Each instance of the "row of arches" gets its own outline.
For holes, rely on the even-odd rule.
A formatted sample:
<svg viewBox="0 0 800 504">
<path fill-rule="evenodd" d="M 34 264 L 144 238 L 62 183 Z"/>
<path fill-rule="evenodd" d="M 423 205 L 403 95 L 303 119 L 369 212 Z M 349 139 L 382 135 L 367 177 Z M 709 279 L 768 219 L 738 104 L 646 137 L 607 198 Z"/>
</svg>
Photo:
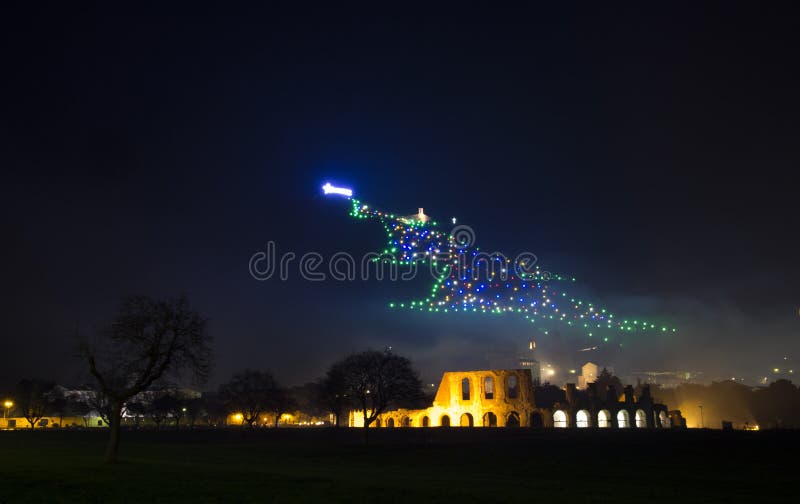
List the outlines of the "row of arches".
<svg viewBox="0 0 800 504">
<path fill-rule="evenodd" d="M 576 428 L 586 428 L 594 426 L 592 417 L 588 410 L 580 410 L 576 413 L 575 422 Z M 613 427 L 613 423 L 611 413 L 607 410 L 599 410 L 597 417 L 597 427 L 602 428 L 609 428 Z M 557 428 L 564 428 L 569 427 L 569 418 L 565 411 L 561 410 L 556 410 L 553 415 L 553 426 Z M 627 410 L 623 409 L 618 411 L 616 418 L 616 423 L 618 428 L 628 428 L 632 427 L 630 414 Z M 644 410 L 638 408 L 634 415 L 634 423 L 636 428 L 646 428 L 648 425 L 647 416 Z M 670 420 L 662 410 L 659 414 L 659 420 L 660 426 L 666 428 L 670 426 Z"/>
<path fill-rule="evenodd" d="M 596 424 L 589 411 L 582 409 L 575 414 L 575 427 L 580 428 L 596 427 L 601 428 L 611 428 L 615 425 L 619 428 L 644 428 L 648 427 L 647 415 L 641 408 L 635 411 L 632 424 L 629 411 L 624 409 L 618 411 L 615 423 L 610 411 L 604 409 L 597 413 Z M 429 416 L 421 416 L 416 426 L 409 416 L 404 416 L 398 421 L 390 417 L 383 424 L 379 418 L 375 423 L 375 427 L 429 427 L 433 425 Z M 449 414 L 442 415 L 438 420 L 438 426 L 447 427 L 455 425 L 462 427 L 472 427 L 476 426 L 476 420 L 471 413 L 463 413 L 457 419 L 456 424 Z M 571 427 L 569 415 L 563 410 L 556 410 L 553 414 L 553 428 L 566 428 Z M 480 420 L 483 427 L 495 427 L 499 426 L 497 414 L 487 411 Z M 520 427 L 521 421 L 519 413 L 512 411 L 505 418 L 504 425 L 508 427 Z M 530 427 L 539 428 L 544 427 L 544 420 L 541 414 L 533 411 L 530 416 Z M 670 421 L 665 412 L 661 411 L 658 415 L 658 426 L 665 428 L 670 427 Z"/>
<path fill-rule="evenodd" d="M 375 427 L 382 427 L 393 428 L 397 426 L 404 427 L 410 427 L 414 426 L 410 417 L 404 416 L 397 423 L 394 418 L 387 418 L 384 424 L 379 417 L 375 422 Z M 498 427 L 498 418 L 496 414 L 492 412 L 486 412 L 481 419 L 483 427 Z M 458 425 L 462 427 L 475 427 L 475 419 L 471 413 L 463 413 L 458 420 Z M 516 412 L 510 412 L 505 419 L 505 425 L 511 427 L 516 427 L 520 426 L 520 415 Z M 446 427 L 450 427 L 452 424 L 450 415 L 444 414 L 439 418 L 439 426 Z M 424 416 L 419 419 L 419 426 L 424 427 L 431 427 L 430 417 Z"/>
</svg>

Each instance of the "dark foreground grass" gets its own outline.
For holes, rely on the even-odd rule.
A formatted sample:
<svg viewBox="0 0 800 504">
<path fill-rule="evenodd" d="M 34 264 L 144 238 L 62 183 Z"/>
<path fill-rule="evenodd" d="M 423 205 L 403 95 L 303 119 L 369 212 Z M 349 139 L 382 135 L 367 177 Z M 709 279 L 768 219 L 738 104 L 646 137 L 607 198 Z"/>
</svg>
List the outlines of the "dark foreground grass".
<svg viewBox="0 0 800 504">
<path fill-rule="evenodd" d="M 611 502 L 615 503 L 690 502 L 796 502 L 798 432 L 626 431 L 547 431 L 491 429 L 403 429 L 372 431 L 368 447 L 357 430 L 311 429 L 273 429 L 255 432 L 234 431 L 123 432 L 120 462 L 112 466 L 101 463 L 106 432 L 0 432 L 0 502 L 133 502 L 370 502 L 393 503 L 450 502 Z"/>
</svg>

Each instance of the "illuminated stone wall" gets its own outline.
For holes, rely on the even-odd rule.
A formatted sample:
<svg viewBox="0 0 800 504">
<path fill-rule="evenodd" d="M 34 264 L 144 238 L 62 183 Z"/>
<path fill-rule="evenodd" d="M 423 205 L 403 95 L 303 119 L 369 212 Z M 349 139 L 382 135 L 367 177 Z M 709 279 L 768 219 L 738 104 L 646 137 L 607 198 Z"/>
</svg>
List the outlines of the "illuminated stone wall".
<svg viewBox="0 0 800 504">
<path fill-rule="evenodd" d="M 372 426 L 377 427 L 435 427 L 448 425 L 452 427 L 467 426 L 531 426 L 532 414 L 536 412 L 549 420 L 549 412 L 536 410 L 533 395 L 533 385 L 530 370 L 524 369 L 515 370 L 493 370 L 445 372 L 442 378 L 431 407 L 419 410 L 398 409 L 383 413 Z M 352 411 L 349 418 L 349 425 L 353 427 L 363 427 L 363 413 L 359 411 Z"/>
<path fill-rule="evenodd" d="M 577 391 L 575 384 L 566 384 L 564 399 L 547 408 L 537 407 L 534 397 L 534 387 L 529 369 L 448 372 L 444 373 L 431 407 L 417 410 L 397 409 L 382 413 L 371 426 L 376 428 L 407 427 L 513 427 L 598 428 L 634 428 L 645 429 L 686 427 L 679 410 L 668 411 L 666 405 L 654 403 L 648 387 L 643 387 L 639 397 L 635 397 L 632 386 L 627 386 L 619 398 L 609 390 L 601 399 L 595 383 L 588 383 L 586 392 Z M 348 426 L 363 427 L 363 411 L 351 411 Z"/>
</svg>

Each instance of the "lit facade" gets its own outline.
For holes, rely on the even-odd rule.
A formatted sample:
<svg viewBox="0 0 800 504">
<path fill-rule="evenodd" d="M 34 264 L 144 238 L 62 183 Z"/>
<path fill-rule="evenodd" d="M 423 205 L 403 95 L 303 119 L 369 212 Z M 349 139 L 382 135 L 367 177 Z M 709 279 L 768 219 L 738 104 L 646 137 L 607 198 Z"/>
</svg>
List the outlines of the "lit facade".
<svg viewBox="0 0 800 504">
<path fill-rule="evenodd" d="M 649 387 L 643 387 L 639 397 L 634 397 L 633 388 L 628 386 L 619 398 L 615 393 L 598 394 L 594 383 L 588 384 L 586 392 L 579 392 L 573 384 L 567 384 L 563 400 L 558 401 L 549 407 L 537 407 L 534 395 L 534 385 L 529 369 L 445 372 L 431 406 L 424 409 L 397 409 L 382 413 L 370 427 L 519 427 L 576 428 L 654 428 L 685 427 L 685 423 L 679 411 L 668 411 L 666 405 L 655 403 L 649 394 Z M 363 412 L 350 411 L 348 426 L 363 427 Z"/>
</svg>

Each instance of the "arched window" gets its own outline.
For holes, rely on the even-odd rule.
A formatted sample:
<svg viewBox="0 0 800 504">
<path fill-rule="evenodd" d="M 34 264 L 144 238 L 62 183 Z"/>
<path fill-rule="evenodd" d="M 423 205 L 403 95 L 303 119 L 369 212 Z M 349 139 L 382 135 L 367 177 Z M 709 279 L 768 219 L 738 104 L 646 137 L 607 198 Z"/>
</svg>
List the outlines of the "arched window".
<svg viewBox="0 0 800 504">
<path fill-rule="evenodd" d="M 393 418 L 389 418 L 386 423 L 386 426 L 389 428 L 393 428 L 394 426 L 394 420 Z"/>
<path fill-rule="evenodd" d="M 556 410 L 553 415 L 553 426 L 556 428 L 564 428 L 568 427 L 568 418 L 566 414 L 563 410 Z"/>
<path fill-rule="evenodd" d="M 409 417 L 403 417 L 402 421 L 401 422 L 402 427 L 411 427 L 411 421 Z"/>
<path fill-rule="evenodd" d="M 518 384 L 518 380 L 517 376 L 512 374 L 508 377 L 507 382 L 507 398 L 512 399 L 517 399 L 519 390 Z"/>
<path fill-rule="evenodd" d="M 497 425 L 497 419 L 496 415 L 492 412 L 488 412 L 484 414 L 483 419 L 483 426 L 486 427 L 496 427 Z"/>
<path fill-rule="evenodd" d="M 443 427 L 449 427 L 450 425 L 450 419 L 448 415 L 443 415 L 441 418 L 440 425 Z"/>
<path fill-rule="evenodd" d="M 510 412 L 506 420 L 506 426 L 509 427 L 519 427 L 520 425 L 520 421 L 519 414 L 515 412 Z"/>
<path fill-rule="evenodd" d="M 375 427 L 381 427 L 381 422 L 380 418 L 377 418 L 375 421 Z"/>
<path fill-rule="evenodd" d="M 618 428 L 630 428 L 630 420 L 628 411 L 623 409 L 618 412 L 617 417 Z"/>
<path fill-rule="evenodd" d="M 469 401 L 470 399 L 470 380 L 466 377 L 462 379 L 461 384 L 461 396 L 463 401 Z"/>
<path fill-rule="evenodd" d="M 647 426 L 647 417 L 644 411 L 640 409 L 636 411 L 635 415 L 635 419 L 636 427 L 639 428 L 646 428 Z"/>
<path fill-rule="evenodd" d="M 428 417 L 426 416 L 425 415 L 422 419 L 422 426 L 425 427 L 429 427 L 430 421 Z"/>
<path fill-rule="evenodd" d="M 485 399 L 490 400 L 494 398 L 494 381 L 492 377 L 484 377 L 484 395 Z"/>
<path fill-rule="evenodd" d="M 608 428 L 612 426 L 610 413 L 606 410 L 601 410 L 598 414 L 598 427 L 603 428 Z"/>
<path fill-rule="evenodd" d="M 576 427 L 581 428 L 586 428 L 590 427 L 590 416 L 588 410 L 579 410 L 576 415 Z"/>
<path fill-rule="evenodd" d="M 473 418 L 471 414 L 469 413 L 465 413 L 461 415 L 460 420 L 460 426 L 463 427 L 473 427 Z"/>
<path fill-rule="evenodd" d="M 671 422 L 667 415 L 663 410 L 659 414 L 660 423 L 662 428 L 670 428 L 671 426 Z"/>
<path fill-rule="evenodd" d="M 530 427 L 535 428 L 539 428 L 543 427 L 543 419 L 541 414 L 537 412 L 533 412 L 530 416 Z"/>
</svg>

